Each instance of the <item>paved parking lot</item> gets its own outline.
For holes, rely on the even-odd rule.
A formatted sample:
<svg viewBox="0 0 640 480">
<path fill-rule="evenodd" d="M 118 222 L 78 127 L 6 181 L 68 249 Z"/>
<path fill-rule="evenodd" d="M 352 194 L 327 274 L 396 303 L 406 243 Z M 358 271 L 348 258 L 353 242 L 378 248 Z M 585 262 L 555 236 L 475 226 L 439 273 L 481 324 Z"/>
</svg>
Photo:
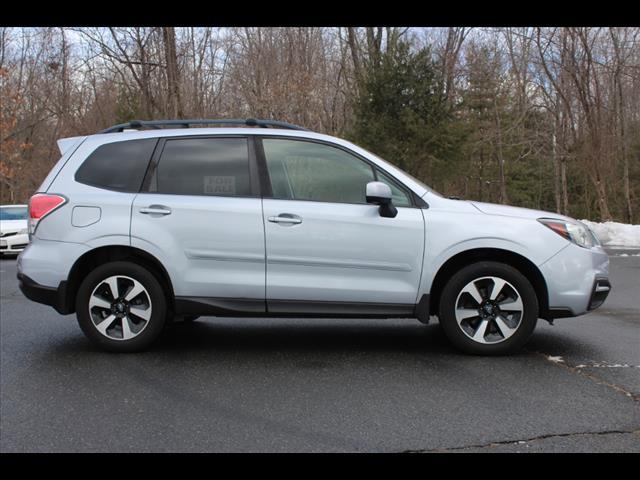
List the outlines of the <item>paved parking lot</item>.
<svg viewBox="0 0 640 480">
<path fill-rule="evenodd" d="M 414 320 L 202 319 L 192 324 L 177 324 L 171 327 L 152 351 L 139 354 L 112 354 L 96 351 L 83 336 L 73 316 L 59 316 L 53 309 L 27 301 L 18 290 L 14 259 L 0 260 L 0 451 L 416 451 L 609 451 L 640 452 L 640 256 L 631 251 L 616 251 L 612 259 L 612 293 L 602 309 L 581 318 L 558 320 L 553 327 L 541 320 L 526 351 L 511 357 L 490 358 L 463 356 L 448 346 L 437 324 L 425 326 Z"/>
</svg>

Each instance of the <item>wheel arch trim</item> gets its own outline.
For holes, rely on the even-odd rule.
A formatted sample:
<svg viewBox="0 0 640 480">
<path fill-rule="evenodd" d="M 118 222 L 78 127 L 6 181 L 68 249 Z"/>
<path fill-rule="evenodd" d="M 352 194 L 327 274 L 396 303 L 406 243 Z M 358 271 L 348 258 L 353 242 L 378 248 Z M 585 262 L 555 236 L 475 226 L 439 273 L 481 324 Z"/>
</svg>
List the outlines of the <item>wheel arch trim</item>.
<svg viewBox="0 0 640 480">
<path fill-rule="evenodd" d="M 168 308 L 173 309 L 175 295 L 170 275 L 160 261 L 153 255 L 139 248 L 123 245 L 111 245 L 94 248 L 84 253 L 77 259 L 70 270 L 67 282 L 65 295 L 61 302 L 65 313 L 75 313 L 75 300 L 78 288 L 87 271 L 103 263 L 117 261 L 130 261 L 150 270 L 152 274 L 156 276 L 167 294 Z"/>
<path fill-rule="evenodd" d="M 455 254 L 440 265 L 430 286 L 430 314 L 435 315 L 438 311 L 440 296 L 445 284 L 451 276 L 465 266 L 481 261 L 491 261 L 504 263 L 516 269 L 530 281 L 536 293 L 539 306 L 539 315 L 542 319 L 548 312 L 548 305 L 549 299 L 547 283 L 540 269 L 530 260 L 519 253 L 506 249 L 499 248 L 481 247 L 464 250 Z"/>
</svg>

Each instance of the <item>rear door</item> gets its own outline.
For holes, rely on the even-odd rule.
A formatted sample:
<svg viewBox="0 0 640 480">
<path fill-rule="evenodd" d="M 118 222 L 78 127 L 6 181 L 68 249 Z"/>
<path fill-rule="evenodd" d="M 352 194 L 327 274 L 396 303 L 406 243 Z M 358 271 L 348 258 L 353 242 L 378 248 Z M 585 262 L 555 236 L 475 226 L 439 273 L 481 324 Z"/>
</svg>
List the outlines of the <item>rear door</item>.
<svg viewBox="0 0 640 480">
<path fill-rule="evenodd" d="M 263 137 L 262 144 L 273 195 L 263 200 L 267 259 L 267 309 L 271 313 L 380 314 L 412 314 L 421 274 L 424 245 L 424 221 L 421 209 L 414 205 L 409 191 L 364 159 L 340 147 L 320 142 L 295 139 Z M 365 188 L 367 183 L 376 180 L 386 182 L 392 189 L 398 214 L 394 219 L 379 216 L 378 206 L 366 203 Z"/>
<path fill-rule="evenodd" d="M 170 273 L 177 301 L 196 302 L 229 311 L 265 312 L 265 249 L 261 202 L 253 144 L 244 136 L 162 138 L 154 155 L 141 192 L 133 201 L 131 227 L 131 244 L 155 255 Z"/>
</svg>

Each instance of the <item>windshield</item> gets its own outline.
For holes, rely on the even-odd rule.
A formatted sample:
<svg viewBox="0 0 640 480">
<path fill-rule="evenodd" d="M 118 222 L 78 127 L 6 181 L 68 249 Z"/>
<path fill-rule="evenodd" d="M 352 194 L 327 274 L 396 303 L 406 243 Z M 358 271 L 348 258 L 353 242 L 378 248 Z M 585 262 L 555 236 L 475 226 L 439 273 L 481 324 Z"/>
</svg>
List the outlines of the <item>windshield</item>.
<svg viewBox="0 0 640 480">
<path fill-rule="evenodd" d="M 28 211 L 27 207 L 0 207 L 0 220 L 26 220 L 28 217 Z"/>
<path fill-rule="evenodd" d="M 404 173 L 414 181 L 425 188 L 427 191 L 431 193 L 440 197 L 442 197 L 442 195 L 441 194 L 430 187 L 423 182 L 412 175 L 403 170 Z"/>
<path fill-rule="evenodd" d="M 399 169 L 403 171 L 402 172 L 429 192 L 440 197 L 442 197 L 442 195 L 430 187 L 420 180 L 416 178 L 412 175 L 401 169 L 398 166 L 394 165 L 394 166 Z M 388 163 L 392 163 L 385 160 L 379 156 L 371 152 L 367 152 L 369 153 L 382 161 Z"/>
</svg>

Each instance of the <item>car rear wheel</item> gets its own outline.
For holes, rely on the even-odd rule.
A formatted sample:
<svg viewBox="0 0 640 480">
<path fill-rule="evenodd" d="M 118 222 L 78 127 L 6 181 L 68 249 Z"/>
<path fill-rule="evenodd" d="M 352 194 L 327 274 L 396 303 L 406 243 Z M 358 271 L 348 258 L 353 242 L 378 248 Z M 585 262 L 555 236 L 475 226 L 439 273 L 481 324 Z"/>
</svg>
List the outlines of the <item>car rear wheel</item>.
<svg viewBox="0 0 640 480">
<path fill-rule="evenodd" d="M 439 320 L 446 335 L 455 346 L 466 353 L 485 355 L 498 355 L 511 353 L 521 348 L 529 339 L 537 323 L 538 311 L 538 303 L 535 291 L 529 281 L 516 269 L 508 265 L 496 262 L 478 262 L 464 268 L 454 274 L 444 287 L 440 301 Z"/>
<path fill-rule="evenodd" d="M 77 319 L 81 328 L 87 337 L 103 349 L 120 352 L 131 352 L 145 350 L 162 332 L 166 317 L 166 299 L 162 287 L 154 275 L 143 267 L 131 262 L 120 261 L 102 265 L 91 272 L 80 285 L 76 300 Z"/>
</svg>

